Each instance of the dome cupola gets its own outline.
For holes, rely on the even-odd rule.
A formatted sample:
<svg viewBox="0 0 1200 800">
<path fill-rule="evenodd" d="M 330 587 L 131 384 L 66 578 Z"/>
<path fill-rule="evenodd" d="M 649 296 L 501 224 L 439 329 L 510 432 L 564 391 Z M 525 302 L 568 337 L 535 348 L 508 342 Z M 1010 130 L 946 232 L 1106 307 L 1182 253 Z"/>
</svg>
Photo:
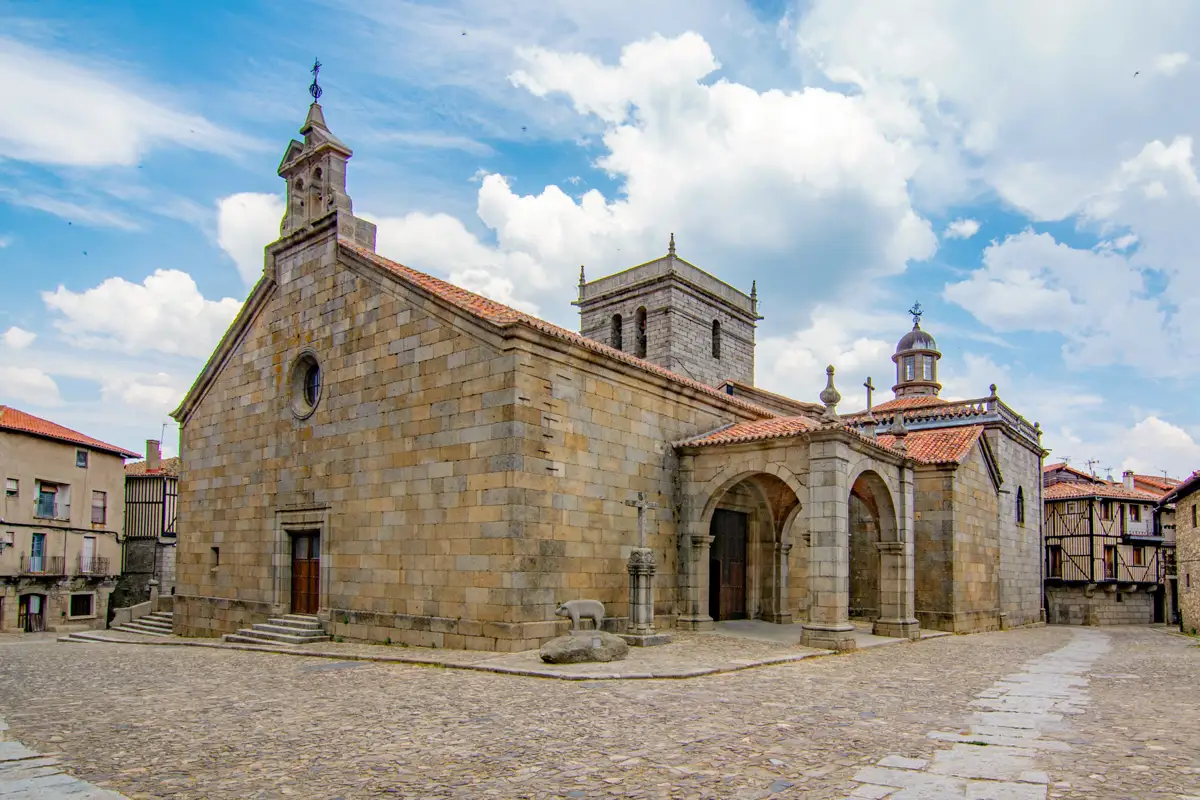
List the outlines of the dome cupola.
<svg viewBox="0 0 1200 800">
<path fill-rule="evenodd" d="M 896 384 L 893 388 L 896 397 L 930 395 L 937 396 L 942 386 L 937 381 L 937 365 L 941 355 L 932 336 L 920 328 L 920 323 L 923 312 L 918 302 L 908 311 L 913 317 L 913 329 L 902 337 L 898 343 L 892 359 L 896 366 Z"/>
</svg>

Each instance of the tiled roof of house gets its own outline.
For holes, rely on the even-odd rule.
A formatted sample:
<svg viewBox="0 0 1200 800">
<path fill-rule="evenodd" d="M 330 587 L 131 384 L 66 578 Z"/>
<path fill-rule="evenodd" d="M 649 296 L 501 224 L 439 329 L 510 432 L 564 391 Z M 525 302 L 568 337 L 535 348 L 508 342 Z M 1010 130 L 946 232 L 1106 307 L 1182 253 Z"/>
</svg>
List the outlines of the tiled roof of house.
<svg viewBox="0 0 1200 800">
<path fill-rule="evenodd" d="M 179 477 L 181 468 L 181 459 L 177 457 L 166 458 L 161 460 L 160 466 L 157 470 L 151 471 L 146 470 L 146 461 L 141 461 L 130 463 L 125 465 L 125 472 L 127 476 L 162 475 L 173 477 Z"/>
<path fill-rule="evenodd" d="M 681 443 L 687 446 L 705 446 L 731 444 L 788 437 L 823 427 L 817 420 L 803 416 L 780 417 L 736 424 L 699 436 Z"/>
<path fill-rule="evenodd" d="M 1045 501 L 1094 498 L 1139 501 L 1153 503 L 1159 500 L 1159 494 L 1136 489 L 1127 489 L 1122 483 L 1099 481 L 1084 483 L 1061 482 L 1052 484 L 1044 488 L 1043 495 Z"/>
<path fill-rule="evenodd" d="M 1100 481 L 1101 479 L 1095 476 L 1070 466 L 1065 461 L 1047 465 L 1043 467 L 1043 474 L 1059 471 L 1063 471 L 1074 475 L 1088 481 Z"/>
<path fill-rule="evenodd" d="M 12 431 L 73 444 L 127 458 L 140 458 L 140 454 L 106 443 L 65 427 L 8 406 L 0 406 L 0 430 Z"/>
<path fill-rule="evenodd" d="M 777 413 L 761 406 L 725 393 L 693 379 L 682 376 L 657 365 L 555 325 L 442 280 L 387 259 L 370 250 L 345 240 L 339 240 L 340 246 L 368 262 L 374 264 L 477 317 L 498 326 L 524 324 L 534 329 L 686 386 L 763 416 L 776 417 Z"/>
<path fill-rule="evenodd" d="M 1200 489 L 1200 470 L 1197 470 L 1170 491 L 1169 493 L 1162 497 L 1160 502 L 1164 503 L 1173 502 L 1187 496 Z"/>
<path fill-rule="evenodd" d="M 1181 482 L 1175 479 L 1158 476 L 1143 475 L 1134 473 L 1133 477 L 1135 482 L 1135 487 L 1139 483 L 1146 485 L 1146 489 L 1150 491 L 1159 491 L 1159 493 L 1167 493 Z"/>
<path fill-rule="evenodd" d="M 973 425 L 952 428 L 913 431 L 904 437 L 907 455 L 917 461 L 929 464 L 961 464 L 984 431 L 981 425 Z M 890 449 L 895 449 L 896 437 L 889 435 L 878 435 L 878 443 Z"/>
</svg>

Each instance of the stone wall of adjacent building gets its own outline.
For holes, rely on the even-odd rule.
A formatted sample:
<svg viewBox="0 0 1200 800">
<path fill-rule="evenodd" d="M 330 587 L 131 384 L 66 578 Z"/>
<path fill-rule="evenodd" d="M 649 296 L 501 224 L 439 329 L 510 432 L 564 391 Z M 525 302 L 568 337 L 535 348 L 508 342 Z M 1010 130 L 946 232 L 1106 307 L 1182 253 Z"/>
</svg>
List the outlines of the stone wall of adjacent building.
<svg viewBox="0 0 1200 800">
<path fill-rule="evenodd" d="M 59 579 L 35 578 L 9 578 L 0 583 L 0 632 L 18 632 L 20 596 L 27 594 L 43 595 L 46 608 L 44 615 L 47 631 L 64 631 L 106 628 L 110 596 L 115 588 L 115 580 L 85 576 L 76 576 Z M 92 594 L 92 615 L 71 617 L 71 596 L 77 594 Z"/>
<path fill-rule="evenodd" d="M 1082 625 L 1119 625 L 1148 624 L 1154 621 L 1155 594 L 1146 591 L 1126 592 L 1117 591 L 1115 585 L 1088 588 L 1081 586 L 1057 586 L 1051 585 L 1046 587 L 1047 621 L 1051 624 Z"/>
<path fill-rule="evenodd" d="M 1186 632 L 1200 631 L 1200 528 L 1193 524 L 1193 519 L 1200 521 L 1200 492 L 1194 492 L 1176 502 L 1175 519 L 1176 553 L 1179 605 L 1182 629 Z"/>
<path fill-rule="evenodd" d="M 954 579 L 954 513 L 953 492 L 955 470 L 950 467 L 921 466 L 914 469 L 914 520 L 915 612 L 922 628 L 938 630 L 953 630 Z"/>
<path fill-rule="evenodd" d="M 991 630 L 1000 626 L 1002 582 L 1001 528 L 997 515 L 1000 496 L 985 463 L 981 444 L 974 447 L 955 472 L 953 496 L 954 520 L 954 598 L 952 630 L 959 632 Z"/>
<path fill-rule="evenodd" d="M 1042 459 L 1040 453 L 1015 438 L 1003 429 L 998 427 L 987 429 L 986 435 L 1003 477 L 1002 491 L 999 498 L 1000 576 L 1000 599 L 1004 627 L 1015 627 L 1043 622 L 1042 600 L 1042 581 L 1043 549 L 1041 528 L 1044 522 L 1042 510 Z M 1025 511 L 1023 524 L 1017 521 L 1017 488 L 1023 489 Z"/>
</svg>

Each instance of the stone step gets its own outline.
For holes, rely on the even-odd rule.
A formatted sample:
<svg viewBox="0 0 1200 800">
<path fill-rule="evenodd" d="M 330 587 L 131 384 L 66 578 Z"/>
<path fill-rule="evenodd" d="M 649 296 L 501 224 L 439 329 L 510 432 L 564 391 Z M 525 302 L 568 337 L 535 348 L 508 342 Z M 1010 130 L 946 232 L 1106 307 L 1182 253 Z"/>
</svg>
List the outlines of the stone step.
<svg viewBox="0 0 1200 800">
<path fill-rule="evenodd" d="M 139 619 L 123 624 L 126 626 L 150 630 L 167 633 L 171 633 L 173 630 L 172 624 L 165 624 L 155 621 L 145 621 Z"/>
<path fill-rule="evenodd" d="M 320 619 L 317 616 L 289 614 L 281 617 L 271 618 L 269 621 L 276 624 L 286 624 L 301 627 L 321 629 L 322 627 Z"/>
<path fill-rule="evenodd" d="M 169 629 L 163 629 L 140 625 L 138 620 L 112 628 L 112 630 L 143 635 L 162 637 L 170 636 L 173 632 Z"/>
<path fill-rule="evenodd" d="M 303 637 L 320 636 L 324 636 L 324 631 L 319 628 L 298 627 L 290 625 L 277 624 L 276 620 L 266 623 L 257 623 L 252 626 L 253 630 L 267 633 L 278 634 L 283 634 Z"/>
<path fill-rule="evenodd" d="M 282 644 L 297 645 L 328 641 L 330 637 L 321 633 L 317 633 L 306 635 L 300 635 L 259 630 L 253 628 L 240 630 L 235 634 L 227 634 L 223 637 L 226 641 L 253 642 L 260 644 Z"/>
</svg>

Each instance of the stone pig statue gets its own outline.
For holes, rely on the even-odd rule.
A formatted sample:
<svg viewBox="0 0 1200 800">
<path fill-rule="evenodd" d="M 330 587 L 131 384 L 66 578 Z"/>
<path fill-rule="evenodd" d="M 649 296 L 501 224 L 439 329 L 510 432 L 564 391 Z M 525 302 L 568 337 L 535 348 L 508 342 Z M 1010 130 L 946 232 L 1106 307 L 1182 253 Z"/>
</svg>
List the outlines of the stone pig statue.
<svg viewBox="0 0 1200 800">
<path fill-rule="evenodd" d="M 555 615 L 559 617 L 570 617 L 572 625 L 572 630 L 578 630 L 581 617 L 592 618 L 596 629 L 600 631 L 604 617 L 604 606 L 600 601 L 583 599 L 565 601 L 555 610 Z"/>
</svg>

